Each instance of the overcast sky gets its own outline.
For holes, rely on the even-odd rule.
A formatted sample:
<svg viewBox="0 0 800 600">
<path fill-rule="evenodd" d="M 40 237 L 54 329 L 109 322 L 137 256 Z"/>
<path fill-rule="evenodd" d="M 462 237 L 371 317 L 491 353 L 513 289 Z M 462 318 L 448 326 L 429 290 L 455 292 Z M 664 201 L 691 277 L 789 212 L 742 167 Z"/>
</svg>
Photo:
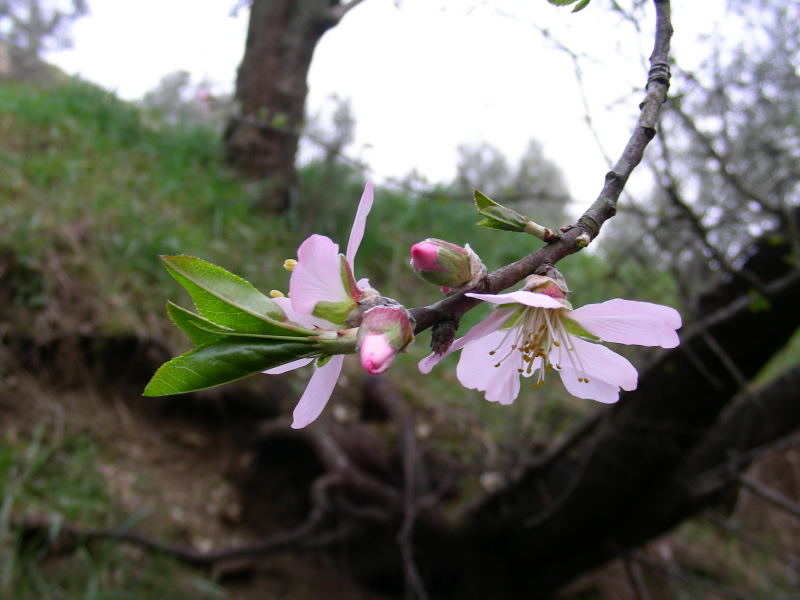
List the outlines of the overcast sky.
<svg viewBox="0 0 800 600">
<path fill-rule="evenodd" d="M 415 170 L 433 180 L 449 180 L 454 174 L 459 143 L 489 142 L 514 162 L 532 137 L 542 141 L 546 155 L 564 170 L 569 189 L 581 205 L 590 202 L 601 189 L 606 163 L 584 121 L 585 111 L 570 59 L 536 30 L 544 27 L 574 52 L 592 57 L 584 62 L 585 88 L 593 120 L 609 155 L 618 157 L 635 121 L 641 94 L 631 92 L 646 81 L 646 60 L 652 44 L 653 10 L 648 3 L 641 35 L 608 8 L 608 0 L 595 0 L 580 14 L 549 5 L 545 0 L 365 0 L 323 37 L 316 50 L 309 78 L 310 92 L 307 109 L 311 115 L 323 110 L 331 94 L 350 99 L 357 122 L 356 142 L 350 152 L 370 164 L 374 178 L 399 177 Z M 231 17 L 232 0 L 89 0 L 90 15 L 73 26 L 74 48 L 47 56 L 65 70 L 100 84 L 127 99 L 135 99 L 156 86 L 164 74 L 187 69 L 196 81 L 209 80 L 216 92 L 232 91 L 236 68 L 243 54 L 248 10 Z M 692 50 L 699 34 L 712 33 L 724 12 L 724 0 L 678 0 L 673 2 L 674 48 L 685 66 L 699 57 Z"/>
</svg>

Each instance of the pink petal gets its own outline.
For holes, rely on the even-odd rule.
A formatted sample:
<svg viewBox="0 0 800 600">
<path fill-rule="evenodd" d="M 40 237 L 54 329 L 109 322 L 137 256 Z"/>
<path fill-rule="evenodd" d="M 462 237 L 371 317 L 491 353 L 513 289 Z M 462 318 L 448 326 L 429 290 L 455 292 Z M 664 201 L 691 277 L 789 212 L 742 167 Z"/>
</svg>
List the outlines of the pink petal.
<svg viewBox="0 0 800 600">
<path fill-rule="evenodd" d="M 464 387 L 484 391 L 486 400 L 503 404 L 511 404 L 520 392 L 519 371 L 523 364 L 521 352 L 510 348 L 515 340 L 515 334 L 506 330 L 497 330 L 469 344 L 462 350 L 457 369 L 457 377 Z"/>
<path fill-rule="evenodd" d="M 289 288 L 292 308 L 296 311 L 303 314 L 311 314 L 317 302 L 322 301 L 336 302 L 347 301 L 349 298 L 342 282 L 339 261 L 338 245 L 325 236 L 314 234 L 307 238 L 298 249 L 298 261 L 291 275 Z"/>
<path fill-rule="evenodd" d="M 309 315 L 300 313 L 293 309 L 290 298 L 285 297 L 280 297 L 272 299 L 281 309 L 289 320 L 304 327 L 311 328 L 315 327 L 320 320 Z"/>
<path fill-rule="evenodd" d="M 324 329 L 334 330 L 339 328 L 339 326 L 331 322 L 313 315 L 301 314 L 293 309 L 290 298 L 284 297 L 273 298 L 273 300 L 283 311 L 289 320 L 309 329 L 319 328 Z"/>
<path fill-rule="evenodd" d="M 411 265 L 415 270 L 442 271 L 442 267 L 438 263 L 438 257 L 439 249 L 437 245 L 428 241 L 424 241 L 413 245 L 410 250 L 411 258 Z"/>
<path fill-rule="evenodd" d="M 498 309 L 491 312 L 487 317 L 471 328 L 469 332 L 464 336 L 455 340 L 444 354 L 433 353 L 421 360 L 418 364 L 419 371 L 427 375 L 439 361 L 445 357 L 463 348 L 466 344 L 470 343 L 499 329 L 517 309 L 513 307 L 512 308 Z"/>
<path fill-rule="evenodd" d="M 628 390 L 636 389 L 638 382 L 638 374 L 634 366 L 625 358 L 602 345 L 586 341 L 570 335 L 566 343 L 571 345 L 574 350 L 571 358 L 567 353 L 564 342 L 550 357 L 550 361 L 566 370 L 571 370 L 587 378 L 591 381 L 595 380 Z"/>
<path fill-rule="evenodd" d="M 681 327 L 681 318 L 679 313 L 673 308 L 657 304 L 619 299 L 613 299 L 602 303 L 586 305 L 570 312 L 566 316 L 575 321 L 590 333 L 606 341 L 647 346 L 660 346 L 666 348 L 675 348 L 679 343 L 679 338 L 675 330 Z"/>
<path fill-rule="evenodd" d="M 358 207 L 354 221 L 352 226 L 345 256 L 350 265 L 353 266 L 355 257 L 364 235 L 367 217 L 372 207 L 374 197 L 372 181 L 367 181 L 361 198 Z"/>
<path fill-rule="evenodd" d="M 553 309 L 558 309 L 566 307 L 562 302 L 547 295 L 521 290 L 503 294 L 486 294 L 468 293 L 464 295 L 495 304 L 506 304 L 513 302 L 533 307 Z"/>
<path fill-rule="evenodd" d="M 264 374 L 273 375 L 284 373 L 304 366 L 310 363 L 315 359 L 312 358 L 303 358 L 263 371 Z"/>
<path fill-rule="evenodd" d="M 578 381 L 579 374 L 571 368 L 563 368 L 559 373 L 562 381 L 568 392 L 577 398 L 594 400 L 603 403 L 614 403 L 618 401 L 619 397 L 619 387 L 599 380 L 590 378 L 588 383 L 580 381 Z"/>
<path fill-rule="evenodd" d="M 316 368 L 303 394 L 294 410 L 292 428 L 298 429 L 306 426 L 318 418 L 328 401 L 332 393 L 342 369 L 344 355 L 334 355 L 323 367 Z"/>
</svg>

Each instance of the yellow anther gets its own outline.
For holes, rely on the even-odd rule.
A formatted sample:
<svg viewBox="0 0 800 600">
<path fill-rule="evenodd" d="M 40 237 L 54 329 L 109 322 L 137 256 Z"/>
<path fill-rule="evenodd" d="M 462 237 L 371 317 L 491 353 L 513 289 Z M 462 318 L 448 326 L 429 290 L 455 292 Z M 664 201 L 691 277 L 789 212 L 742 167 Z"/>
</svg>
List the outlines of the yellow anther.
<svg viewBox="0 0 800 600">
<path fill-rule="evenodd" d="M 283 268 L 288 271 L 292 272 L 297 265 L 297 260 L 293 259 L 286 259 L 283 264 Z"/>
<path fill-rule="evenodd" d="M 553 345 L 557 346 L 555 347 L 560 347 L 561 344 L 558 341 L 554 340 L 553 340 Z"/>
<path fill-rule="evenodd" d="M 278 298 L 285 297 L 284 293 L 278 290 L 277 290 L 272 289 L 269 293 L 270 297 L 274 298 Z"/>
</svg>

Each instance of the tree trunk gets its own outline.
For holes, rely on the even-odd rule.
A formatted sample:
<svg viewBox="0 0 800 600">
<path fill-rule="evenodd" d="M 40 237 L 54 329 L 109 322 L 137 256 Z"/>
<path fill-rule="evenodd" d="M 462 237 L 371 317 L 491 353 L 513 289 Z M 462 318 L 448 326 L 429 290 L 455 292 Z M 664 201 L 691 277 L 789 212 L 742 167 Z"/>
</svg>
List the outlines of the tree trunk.
<svg viewBox="0 0 800 600">
<path fill-rule="evenodd" d="M 238 70 L 235 98 L 239 111 L 228 121 L 223 138 L 225 160 L 246 178 L 265 182 L 261 204 L 270 211 L 284 211 L 289 205 L 296 176 L 294 163 L 303 120 L 307 86 L 307 76 L 315 47 L 322 35 L 339 21 L 347 6 L 332 0 L 253 0 L 250 17 L 244 58 Z"/>
</svg>

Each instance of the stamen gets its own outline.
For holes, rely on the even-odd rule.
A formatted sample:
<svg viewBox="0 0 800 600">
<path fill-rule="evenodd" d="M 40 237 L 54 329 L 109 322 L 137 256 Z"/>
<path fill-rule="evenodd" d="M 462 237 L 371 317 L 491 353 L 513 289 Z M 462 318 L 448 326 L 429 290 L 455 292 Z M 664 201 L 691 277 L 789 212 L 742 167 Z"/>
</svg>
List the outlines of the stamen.
<svg viewBox="0 0 800 600">
<path fill-rule="evenodd" d="M 297 260 L 293 259 L 286 259 L 283 264 L 283 268 L 288 271 L 292 272 L 297 265 Z"/>
<path fill-rule="evenodd" d="M 269 293 L 270 297 L 274 298 L 278 298 L 285 297 L 285 295 L 281 291 L 273 289 Z"/>
</svg>

